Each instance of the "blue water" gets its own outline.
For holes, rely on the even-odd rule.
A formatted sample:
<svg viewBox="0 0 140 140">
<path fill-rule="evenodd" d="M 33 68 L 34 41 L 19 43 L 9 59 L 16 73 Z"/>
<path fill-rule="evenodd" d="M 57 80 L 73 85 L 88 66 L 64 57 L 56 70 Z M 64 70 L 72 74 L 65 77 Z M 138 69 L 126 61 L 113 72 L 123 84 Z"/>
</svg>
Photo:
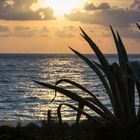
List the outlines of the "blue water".
<svg viewBox="0 0 140 140">
<path fill-rule="evenodd" d="M 105 91 L 100 81 L 94 72 L 92 72 L 90 68 L 80 59 L 74 55 L 7 55 L 1 54 L 0 57 L 0 120 L 27 120 L 46 119 L 47 110 L 51 109 L 54 114 L 57 108 L 60 103 L 64 102 L 68 102 L 75 105 L 76 103 L 72 101 L 66 97 L 60 94 L 58 94 L 54 102 L 50 103 L 51 100 L 54 96 L 54 91 L 45 88 L 33 82 L 33 80 L 37 80 L 42 81 L 53 84 L 58 80 L 62 78 L 67 78 L 74 81 L 79 83 L 86 87 L 90 90 L 109 108 L 111 108 L 111 106 L 107 96 L 106 97 Z M 71 120 L 75 118 L 75 112 L 66 106 L 62 111 L 63 117 L 66 120 Z M 80 91 L 74 87 L 65 83 L 60 86 L 64 86 L 68 89 L 76 92 L 83 96 L 87 96 Z M 113 61 L 117 62 L 117 55 L 107 55 L 108 60 L 112 63 Z M 140 55 L 131 55 L 130 58 L 132 60 L 140 60 Z M 95 56 L 90 55 L 87 57 L 93 58 L 97 60 Z"/>
</svg>

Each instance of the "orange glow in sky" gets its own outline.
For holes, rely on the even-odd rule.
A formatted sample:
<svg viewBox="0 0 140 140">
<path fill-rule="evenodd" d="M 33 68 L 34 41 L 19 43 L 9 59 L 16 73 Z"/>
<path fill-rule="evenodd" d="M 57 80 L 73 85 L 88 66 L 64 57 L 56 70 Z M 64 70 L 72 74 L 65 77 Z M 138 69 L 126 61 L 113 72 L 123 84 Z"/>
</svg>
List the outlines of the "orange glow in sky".
<svg viewBox="0 0 140 140">
<path fill-rule="evenodd" d="M 83 28 L 99 46 L 104 53 L 115 53 L 116 51 L 114 45 L 112 36 L 110 30 L 109 25 L 112 25 L 115 29 L 119 31 L 121 35 L 129 53 L 140 53 L 140 49 L 139 44 L 140 33 L 136 27 L 135 23 L 140 23 L 140 12 L 139 8 L 140 6 L 140 2 L 135 3 L 135 0 L 128 0 L 126 1 L 118 0 L 79 0 L 31 0 L 27 1 L 11 0 L 3 0 L 0 4 L 0 53 L 72 53 L 68 48 L 68 45 L 78 50 L 83 53 L 90 53 L 91 51 L 87 44 L 80 35 L 80 31 L 79 26 Z"/>
</svg>

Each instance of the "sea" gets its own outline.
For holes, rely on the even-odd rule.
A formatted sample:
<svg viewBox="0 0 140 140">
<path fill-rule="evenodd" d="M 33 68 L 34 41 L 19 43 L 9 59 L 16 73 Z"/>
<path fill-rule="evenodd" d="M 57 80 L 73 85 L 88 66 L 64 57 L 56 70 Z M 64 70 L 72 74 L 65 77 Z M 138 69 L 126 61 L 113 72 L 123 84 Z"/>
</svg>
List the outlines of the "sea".
<svg viewBox="0 0 140 140">
<path fill-rule="evenodd" d="M 52 103 L 51 101 L 54 97 L 55 94 L 53 90 L 43 87 L 34 82 L 34 80 L 40 81 L 51 84 L 55 85 L 56 82 L 61 79 L 67 79 L 72 80 L 80 84 L 85 87 L 89 90 L 105 105 L 110 109 L 112 108 L 108 97 L 103 86 L 102 85 L 98 77 L 89 67 L 85 62 L 73 54 L 0 54 L 0 121 L 22 121 L 31 120 L 29 121 L 38 120 L 42 120 L 47 119 L 47 113 L 49 109 L 55 117 L 57 111 L 57 107 L 62 103 L 68 103 L 77 106 L 76 102 L 63 95 L 58 92 L 54 101 Z M 68 107 L 63 105 L 61 112 L 64 120 L 75 120 L 76 112 Z M 72 91 L 83 97 L 87 97 L 88 95 L 82 91 L 71 85 L 63 82 L 59 86 L 63 87 L 68 90 Z M 110 63 L 117 62 L 118 64 L 118 59 L 117 55 L 111 54 L 106 55 L 106 56 Z M 133 61 L 134 60 L 140 60 L 140 55 L 129 55 L 129 59 Z M 95 55 L 85 55 L 88 57 L 98 62 L 98 61 Z M 91 109 L 85 108 L 88 113 L 95 114 Z"/>
</svg>

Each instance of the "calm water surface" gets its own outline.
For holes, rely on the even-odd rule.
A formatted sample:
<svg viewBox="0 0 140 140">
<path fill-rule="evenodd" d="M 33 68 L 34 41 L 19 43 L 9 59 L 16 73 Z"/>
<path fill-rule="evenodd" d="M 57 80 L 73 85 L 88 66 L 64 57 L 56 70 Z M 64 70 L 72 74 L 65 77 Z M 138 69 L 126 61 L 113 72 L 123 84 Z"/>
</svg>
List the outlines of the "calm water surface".
<svg viewBox="0 0 140 140">
<path fill-rule="evenodd" d="M 62 78 L 67 78 L 74 81 L 79 83 L 86 87 L 96 95 L 107 107 L 111 109 L 111 106 L 107 96 L 106 97 L 105 91 L 100 81 L 96 75 L 84 62 L 74 55 L 0 55 L 0 120 L 27 120 L 46 119 L 47 110 L 51 109 L 54 114 L 59 104 L 65 102 L 70 103 L 74 105 L 78 105 L 66 97 L 60 94 L 58 94 L 54 102 L 50 103 L 51 100 L 54 96 L 54 91 L 42 87 L 33 82 L 33 80 L 37 80 L 53 84 L 58 80 Z M 71 120 L 75 118 L 75 112 L 67 107 L 62 108 L 63 120 Z M 64 83 L 60 85 L 68 89 L 76 92 L 84 97 L 88 96 L 79 90 L 72 86 Z M 112 62 L 117 61 L 117 55 L 107 55 L 109 61 Z M 131 55 L 130 58 L 132 60 L 140 60 L 140 55 Z M 96 57 L 91 55 L 87 57 L 90 57 L 96 59 Z M 85 109 L 91 113 L 95 113 L 89 110 Z"/>
</svg>

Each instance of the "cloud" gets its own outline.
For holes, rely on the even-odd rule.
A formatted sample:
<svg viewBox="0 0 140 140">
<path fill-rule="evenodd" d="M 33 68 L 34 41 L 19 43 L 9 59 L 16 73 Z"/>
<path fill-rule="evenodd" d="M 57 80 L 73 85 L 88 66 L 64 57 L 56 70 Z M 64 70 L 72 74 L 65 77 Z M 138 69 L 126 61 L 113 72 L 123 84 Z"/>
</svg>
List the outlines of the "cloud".
<svg viewBox="0 0 140 140">
<path fill-rule="evenodd" d="M 140 0 L 134 0 L 133 4 L 129 7 L 132 9 L 137 8 L 139 11 L 140 5 Z"/>
<path fill-rule="evenodd" d="M 37 32 L 35 30 L 30 28 L 31 27 L 21 26 L 16 26 L 14 29 L 13 33 L 10 35 L 17 37 L 30 37 L 35 36 L 35 32 Z"/>
<path fill-rule="evenodd" d="M 69 26 L 63 26 L 63 29 L 70 31 L 75 30 L 77 29 L 73 26 L 71 25 Z"/>
<path fill-rule="evenodd" d="M 17 31 L 21 31 L 25 30 L 25 31 L 30 29 L 30 27 L 22 26 L 16 26 L 15 29 Z"/>
<path fill-rule="evenodd" d="M 26 26 L 15 26 L 14 29 L 7 28 L 9 27 L 7 26 L 0 25 L 0 37 L 18 37 L 22 38 L 31 37 L 44 37 L 48 36 L 49 31 L 47 27 L 45 26 L 41 28 L 34 28 Z"/>
<path fill-rule="evenodd" d="M 117 30 L 119 33 L 122 39 L 126 38 L 127 39 L 134 39 L 138 41 L 140 41 L 139 38 L 140 38 L 140 34 L 139 30 L 138 30 L 136 25 L 133 27 L 125 28 L 121 28 L 121 30 L 117 28 Z M 102 36 L 109 37 L 111 37 L 112 36 L 111 31 L 106 29 L 103 33 L 102 31 Z"/>
<path fill-rule="evenodd" d="M 8 37 L 10 34 L 10 30 L 8 26 L 6 26 L 0 25 L 0 37 Z"/>
<path fill-rule="evenodd" d="M 0 32 L 9 32 L 11 30 L 7 27 L 9 26 L 6 26 L 0 25 Z"/>
<path fill-rule="evenodd" d="M 37 2 L 37 0 L 11 0 L 11 3 L 8 3 L 8 0 L 1 0 L 0 3 L 0 19 L 9 20 L 42 20 L 40 19 L 51 20 L 56 18 L 53 15 L 53 11 L 52 9 L 48 7 L 43 9 L 39 9 L 36 11 L 34 11 L 30 8 L 32 4 Z M 42 15 L 42 14 L 44 14 L 43 18 Z"/>
<path fill-rule="evenodd" d="M 86 3 L 84 9 L 88 11 L 93 10 L 103 10 L 110 9 L 111 8 L 109 4 L 105 2 L 106 3 L 102 3 L 98 6 L 96 6 L 92 3 Z"/>
<path fill-rule="evenodd" d="M 121 32 L 120 30 L 120 35 L 121 33 L 122 37 L 129 38 L 137 39 L 139 42 L 140 40 L 139 41 L 140 36 L 140 32 L 137 30 L 133 30 L 130 28 L 128 29 L 124 28 Z"/>
<path fill-rule="evenodd" d="M 48 8 L 42 8 L 38 9 L 36 13 L 40 13 L 38 14 L 42 17 L 41 18 L 45 20 L 49 20 L 56 19 L 53 15 L 53 10 L 51 8 L 47 7 Z"/>
<path fill-rule="evenodd" d="M 71 26 L 63 26 L 62 29 L 57 30 L 55 33 L 56 36 L 62 38 L 73 38 L 74 36 L 73 32 L 77 30 L 76 29 L 74 26 L 70 25 Z"/>
<path fill-rule="evenodd" d="M 48 37 L 49 29 L 45 26 L 40 30 L 38 31 L 38 35 L 39 33 L 41 37 Z"/>
<path fill-rule="evenodd" d="M 23 38 L 30 37 L 48 37 L 48 35 L 49 31 L 47 27 L 45 26 L 41 28 L 39 28 L 39 29 L 26 26 L 15 26 L 13 33 L 10 35 L 14 37 L 14 36 L 17 37 L 25 37 Z"/>
<path fill-rule="evenodd" d="M 140 22 L 140 11 L 136 10 L 119 9 L 109 9 L 111 10 L 96 11 L 91 13 L 87 12 L 77 12 L 69 14 L 65 14 L 65 17 L 70 20 L 73 21 L 81 21 L 83 23 L 97 24 L 100 25 L 109 26 L 111 24 L 112 26 L 119 27 L 128 27 L 133 23 Z"/>
<path fill-rule="evenodd" d="M 63 30 L 59 30 L 55 32 L 55 34 L 57 37 L 64 38 L 73 38 L 74 36 L 72 33 L 68 33 Z"/>
<path fill-rule="evenodd" d="M 89 10 L 96 10 L 98 8 L 92 3 L 88 4 L 90 3 L 86 3 L 84 7 L 84 9 L 88 11 Z"/>
</svg>

